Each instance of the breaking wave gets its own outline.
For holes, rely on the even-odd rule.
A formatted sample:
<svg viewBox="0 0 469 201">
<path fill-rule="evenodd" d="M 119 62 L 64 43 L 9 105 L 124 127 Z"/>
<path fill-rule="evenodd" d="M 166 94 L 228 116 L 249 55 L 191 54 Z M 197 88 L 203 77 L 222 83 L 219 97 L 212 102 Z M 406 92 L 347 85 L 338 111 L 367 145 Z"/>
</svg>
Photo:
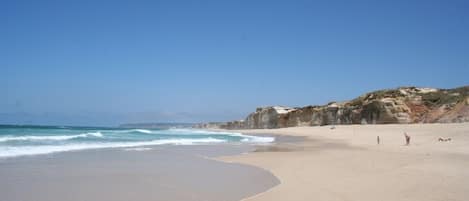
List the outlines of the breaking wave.
<svg viewBox="0 0 469 201">
<path fill-rule="evenodd" d="M 69 127 L 55 127 L 11 126 L 9 127 L 0 127 L 0 158 L 54 153 L 59 152 L 107 148 L 125 148 L 129 150 L 148 150 L 145 146 L 164 145 L 197 145 L 202 144 L 206 145 L 213 144 L 231 143 L 238 144 L 262 144 L 274 142 L 275 138 L 263 136 L 251 136 L 236 132 L 216 131 L 211 131 L 192 129 L 131 129 L 109 128 L 91 128 Z"/>
<path fill-rule="evenodd" d="M 48 154 L 51 153 L 71 151 L 84 150 L 90 149 L 111 148 L 122 148 L 135 147 L 155 145 L 163 145 L 167 144 L 178 145 L 193 145 L 198 144 L 217 143 L 221 143 L 226 141 L 212 138 L 205 138 L 203 139 L 172 139 L 158 140 L 143 142 L 130 142 L 108 143 L 91 143 L 87 144 L 83 143 L 60 145 L 33 146 L 28 146 L 14 147 L 10 146 L 4 147 L 0 147 L 0 157 L 10 157 L 30 155 Z"/>
<path fill-rule="evenodd" d="M 39 141 L 43 141 L 50 140 L 48 141 L 54 140 L 52 141 L 68 140 L 77 138 L 96 137 L 103 137 L 103 135 L 99 132 L 90 132 L 92 133 L 87 133 L 76 135 L 68 135 L 48 136 L 10 136 L 0 137 L 0 142 L 15 141 L 35 141 L 33 140 Z"/>
</svg>

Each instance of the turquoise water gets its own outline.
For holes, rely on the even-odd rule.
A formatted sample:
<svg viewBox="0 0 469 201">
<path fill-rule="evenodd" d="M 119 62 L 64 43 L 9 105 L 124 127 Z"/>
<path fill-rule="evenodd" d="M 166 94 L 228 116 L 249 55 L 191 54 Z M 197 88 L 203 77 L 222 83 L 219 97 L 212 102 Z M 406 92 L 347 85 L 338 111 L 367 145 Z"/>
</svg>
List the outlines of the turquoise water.
<svg viewBox="0 0 469 201">
<path fill-rule="evenodd" d="M 240 133 L 228 132 L 218 132 L 190 129 L 132 129 L 110 128 L 78 127 L 36 126 L 12 126 L 0 125 L 0 158 L 24 156 L 29 155 L 48 154 L 58 152 L 92 149 L 113 148 L 135 148 L 135 150 L 144 150 L 146 146 L 165 145 L 205 145 L 229 143 L 248 143 L 253 144 L 274 142 L 274 138 L 270 137 L 263 137 L 244 135 Z"/>
</svg>

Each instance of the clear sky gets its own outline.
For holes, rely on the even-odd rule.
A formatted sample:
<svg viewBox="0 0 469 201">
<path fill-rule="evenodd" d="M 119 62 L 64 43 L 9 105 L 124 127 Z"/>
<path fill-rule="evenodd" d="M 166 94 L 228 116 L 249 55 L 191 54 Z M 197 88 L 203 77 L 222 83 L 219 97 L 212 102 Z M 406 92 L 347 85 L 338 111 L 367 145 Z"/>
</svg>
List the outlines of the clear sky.
<svg viewBox="0 0 469 201">
<path fill-rule="evenodd" d="M 243 118 L 257 107 L 271 105 L 301 106 L 313 104 L 323 104 L 333 100 L 348 100 L 371 90 L 411 85 L 444 88 L 450 88 L 469 84 L 469 0 L 428 0 L 414 1 L 410 0 L 368 1 L 355 0 L 333 1 L 218 0 L 116 1 L 90 1 L 2 0 L 0 4 L 0 123 L 71 125 L 116 125 L 129 122 L 176 122 L 223 121 Z"/>
</svg>

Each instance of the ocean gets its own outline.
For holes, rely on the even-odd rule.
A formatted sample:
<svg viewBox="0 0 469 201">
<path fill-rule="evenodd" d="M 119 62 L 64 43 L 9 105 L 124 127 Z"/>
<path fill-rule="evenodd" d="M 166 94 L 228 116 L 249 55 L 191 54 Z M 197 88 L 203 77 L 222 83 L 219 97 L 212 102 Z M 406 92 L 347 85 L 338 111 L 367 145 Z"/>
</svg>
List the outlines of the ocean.
<svg viewBox="0 0 469 201">
<path fill-rule="evenodd" d="M 166 145 L 182 146 L 195 145 L 236 144 L 261 144 L 270 143 L 276 140 L 272 137 L 263 137 L 246 135 L 234 132 L 220 132 L 191 129 L 172 128 L 158 129 L 138 129 L 83 127 L 49 126 L 24 126 L 0 125 L 0 158 L 6 158 L 32 155 L 47 154 L 59 152 L 93 149 L 114 148 L 121 148 L 127 150 L 143 151 L 151 148 L 149 146 Z"/>
</svg>

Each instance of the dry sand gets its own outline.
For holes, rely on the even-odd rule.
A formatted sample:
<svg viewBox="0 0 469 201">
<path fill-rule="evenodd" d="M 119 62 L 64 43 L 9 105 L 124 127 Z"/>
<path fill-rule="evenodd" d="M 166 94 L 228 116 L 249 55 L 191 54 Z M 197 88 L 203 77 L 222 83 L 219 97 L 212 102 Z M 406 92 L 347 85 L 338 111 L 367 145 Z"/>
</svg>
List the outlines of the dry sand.
<svg viewBox="0 0 469 201">
<path fill-rule="evenodd" d="M 243 155 L 220 157 L 222 161 L 254 165 L 270 171 L 281 180 L 280 184 L 265 192 L 245 199 L 247 201 L 274 201 L 319 200 L 330 201 L 341 200 L 364 201 L 428 201 L 432 200 L 445 201 L 462 201 L 469 200 L 469 123 L 460 124 L 424 124 L 402 125 L 363 125 L 337 126 L 332 130 L 331 126 L 315 127 L 302 127 L 262 130 L 241 130 L 240 132 L 251 134 L 267 134 L 297 136 L 305 136 L 307 140 L 297 143 L 281 143 L 271 146 L 259 147 L 258 151 Z M 411 142 L 409 146 L 404 146 L 405 142 L 403 132 L 407 132 L 411 137 Z M 453 140 L 446 142 L 438 142 L 438 137 L 449 138 Z M 379 134 L 382 143 L 377 146 L 376 138 Z"/>
</svg>

